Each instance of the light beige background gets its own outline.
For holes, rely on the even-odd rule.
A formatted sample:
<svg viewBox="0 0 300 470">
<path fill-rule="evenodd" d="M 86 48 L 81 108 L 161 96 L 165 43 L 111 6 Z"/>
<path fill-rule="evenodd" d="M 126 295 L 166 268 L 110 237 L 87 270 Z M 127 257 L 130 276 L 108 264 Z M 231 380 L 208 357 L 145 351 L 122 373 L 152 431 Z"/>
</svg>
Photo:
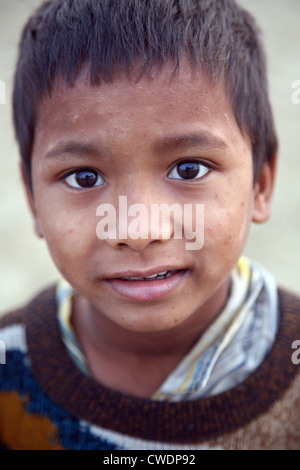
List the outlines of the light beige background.
<svg viewBox="0 0 300 470">
<path fill-rule="evenodd" d="M 292 83 L 300 78 L 300 0 L 239 0 L 239 2 L 253 12 L 264 32 L 264 38 L 269 61 L 269 71 L 270 93 L 280 140 L 280 157 L 276 191 L 274 198 L 272 218 L 267 224 L 252 227 L 245 253 L 263 263 L 276 277 L 281 285 L 300 293 L 300 158 L 300 105 L 292 104 Z M 58 278 L 58 274 L 51 260 L 44 242 L 35 236 L 18 169 L 18 150 L 15 142 L 11 118 L 11 102 L 12 80 L 19 36 L 24 23 L 35 7 L 40 4 L 41 0 L 0 0 L 0 79 L 6 82 L 7 104 L 0 104 L 0 166 L 1 170 L 0 203 L 0 313 L 19 305 L 31 298 L 34 293 Z"/>
</svg>

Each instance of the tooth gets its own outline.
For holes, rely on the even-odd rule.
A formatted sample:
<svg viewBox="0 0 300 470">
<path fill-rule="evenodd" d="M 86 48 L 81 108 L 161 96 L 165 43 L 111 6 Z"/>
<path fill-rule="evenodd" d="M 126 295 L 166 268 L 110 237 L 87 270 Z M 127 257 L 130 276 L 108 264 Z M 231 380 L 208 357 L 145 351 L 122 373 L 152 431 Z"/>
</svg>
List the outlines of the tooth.
<svg viewBox="0 0 300 470">
<path fill-rule="evenodd" d="M 123 279 L 131 281 L 132 280 L 140 280 L 144 278 L 130 277 L 126 277 L 124 278 Z"/>
<path fill-rule="evenodd" d="M 150 279 L 154 279 L 159 277 L 160 278 L 165 277 L 163 276 L 169 277 L 175 272 L 173 271 L 164 271 L 162 272 L 161 272 L 154 274 L 150 276 L 144 277 L 133 277 L 123 278 L 123 279 L 131 281 L 145 280 Z"/>
</svg>

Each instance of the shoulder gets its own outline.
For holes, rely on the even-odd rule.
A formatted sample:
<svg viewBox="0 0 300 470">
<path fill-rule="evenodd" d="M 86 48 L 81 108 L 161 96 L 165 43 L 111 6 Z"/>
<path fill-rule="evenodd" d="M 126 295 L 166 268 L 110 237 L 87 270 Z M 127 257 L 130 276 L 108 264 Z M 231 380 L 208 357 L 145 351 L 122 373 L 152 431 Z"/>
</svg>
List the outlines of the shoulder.
<svg viewBox="0 0 300 470">
<path fill-rule="evenodd" d="M 278 291 L 279 319 L 280 325 L 279 331 L 283 333 L 286 343 L 288 340 L 300 340 L 300 296 L 285 289 L 279 288 Z"/>
<path fill-rule="evenodd" d="M 2 313 L 0 316 L 0 329 L 10 325 L 18 323 L 22 323 L 24 319 L 24 313 L 26 314 L 27 311 L 41 307 L 41 308 L 45 308 L 47 305 L 47 303 L 55 298 L 56 284 L 54 284 L 44 289 L 39 292 L 26 303 L 26 304 L 11 311 Z"/>
<path fill-rule="evenodd" d="M 300 312 L 300 296 L 286 289 L 279 287 L 278 291 L 279 301 L 279 307 L 281 312 L 285 312 L 286 311 L 290 313 L 298 314 L 299 316 Z"/>
<path fill-rule="evenodd" d="M 22 308 L 19 308 L 12 311 L 8 312 L 5 313 L 0 316 L 0 330 L 4 328 L 15 324 L 19 324 L 22 323 Z"/>
<path fill-rule="evenodd" d="M 56 286 L 52 284 L 52 286 L 40 292 L 25 305 L 3 314 L 0 317 L 0 336 L 2 355 L 4 355 L 4 349 L 6 354 L 10 351 L 17 350 L 25 352 L 26 348 L 26 325 L 28 322 L 28 318 L 32 315 L 38 315 L 43 312 L 45 312 L 50 304 L 55 302 L 55 290 Z"/>
</svg>

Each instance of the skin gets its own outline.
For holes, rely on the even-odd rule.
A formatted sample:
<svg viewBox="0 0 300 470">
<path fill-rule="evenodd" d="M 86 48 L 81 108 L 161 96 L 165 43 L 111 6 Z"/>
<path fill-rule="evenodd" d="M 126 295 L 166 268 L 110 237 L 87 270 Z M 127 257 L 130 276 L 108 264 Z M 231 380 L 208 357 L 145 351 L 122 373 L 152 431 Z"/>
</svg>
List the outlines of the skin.
<svg viewBox="0 0 300 470">
<path fill-rule="evenodd" d="M 81 296 L 74 306 L 72 322 L 87 357 L 92 375 L 103 384 L 126 393 L 146 397 L 154 392 L 222 309 L 229 295 L 230 275 L 244 249 L 251 222 L 263 222 L 268 218 L 276 164 L 263 166 L 259 180 L 253 185 L 252 153 L 249 139 L 241 133 L 221 85 L 212 86 L 198 73 L 193 73 L 187 63 L 171 81 L 173 66 L 167 63 L 161 72 L 156 71 L 136 82 L 122 76 L 100 87 L 90 87 L 86 73 L 82 71 L 73 88 L 57 83 L 50 98 L 44 98 L 39 107 L 32 161 L 33 195 L 25 182 L 38 236 L 45 238 L 54 261 L 63 276 L 77 289 Z M 99 204 L 110 203 L 117 208 L 119 195 L 127 196 L 128 204 L 141 203 L 150 209 L 151 203 L 205 204 L 204 245 L 201 250 L 189 251 L 185 249 L 186 240 L 156 238 L 136 239 L 99 240 L 96 235 L 96 209 Z M 129 269 L 141 272 L 163 266 L 185 270 L 186 274 L 175 289 L 167 295 L 153 300 L 134 300 L 118 294 L 106 279 Z M 95 169 L 104 179 L 104 184 L 87 189 L 72 188 L 65 176 L 82 167 Z M 202 178 L 191 180 L 170 179 L 170 172 L 180 161 L 195 159 L 210 169 Z M 57 147 L 70 141 L 93 146 L 93 153 L 57 152 Z M 201 135 L 209 136 L 209 141 L 192 137 Z"/>
</svg>

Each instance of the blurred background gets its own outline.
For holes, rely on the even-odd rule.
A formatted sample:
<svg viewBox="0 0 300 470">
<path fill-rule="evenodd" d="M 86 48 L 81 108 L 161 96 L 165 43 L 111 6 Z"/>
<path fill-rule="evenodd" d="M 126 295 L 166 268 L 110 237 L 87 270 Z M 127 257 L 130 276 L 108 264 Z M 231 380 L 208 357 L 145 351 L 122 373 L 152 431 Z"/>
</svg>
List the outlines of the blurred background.
<svg viewBox="0 0 300 470">
<path fill-rule="evenodd" d="M 262 225 L 252 225 L 245 254 L 263 263 L 276 277 L 280 285 L 300 294 L 300 105 L 300 98 L 298 104 L 292 103 L 292 96 L 295 91 L 291 85 L 298 80 L 300 86 L 300 0 L 239 0 L 239 3 L 255 15 L 262 30 L 268 58 L 270 93 L 280 142 L 280 158 L 271 220 Z M 26 20 L 37 6 L 41 4 L 41 0 L 0 0 L 0 79 L 6 85 L 6 103 L 5 105 L 0 83 L 0 167 L 3 171 L 0 190 L 0 312 L 2 313 L 27 301 L 37 292 L 57 279 L 59 275 L 50 258 L 44 241 L 36 237 L 21 182 L 18 164 L 19 158 L 13 130 L 11 112 L 11 100 L 12 84 L 18 44 L 21 31 Z"/>
</svg>

